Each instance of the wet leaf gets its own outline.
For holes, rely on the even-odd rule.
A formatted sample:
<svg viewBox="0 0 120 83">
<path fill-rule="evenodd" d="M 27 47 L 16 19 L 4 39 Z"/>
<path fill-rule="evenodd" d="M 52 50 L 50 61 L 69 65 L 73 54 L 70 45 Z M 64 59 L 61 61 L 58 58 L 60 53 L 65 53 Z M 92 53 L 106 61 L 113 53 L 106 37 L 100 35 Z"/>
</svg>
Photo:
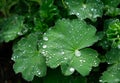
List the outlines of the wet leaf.
<svg viewBox="0 0 120 83">
<path fill-rule="evenodd" d="M 96 21 L 97 17 L 101 17 L 103 13 L 103 9 L 102 11 L 103 7 L 103 5 L 101 1 L 99 0 L 85 0 L 87 1 L 83 0 L 82 1 L 80 0 L 75 0 L 69 1 L 71 0 L 65 0 L 65 2 L 68 7 L 70 11 L 69 12 L 70 15 L 76 15 L 78 18 L 82 20 L 83 19 L 89 18 L 90 19 L 93 21 Z"/>
<path fill-rule="evenodd" d="M 62 20 L 57 21 L 56 25 L 48 30 L 43 36 L 43 43 L 41 43 L 41 44 L 43 48 L 41 52 L 46 58 L 46 61 L 47 65 L 51 67 L 51 68 L 55 68 L 61 65 L 62 66 L 62 70 L 65 75 L 69 75 L 72 74 L 76 69 L 80 74 L 84 75 L 87 75 L 93 66 L 97 66 L 99 63 L 99 59 L 97 57 L 97 53 L 96 51 L 85 47 L 88 47 L 94 44 L 98 39 L 98 38 L 99 37 L 95 36 L 96 30 L 93 26 L 89 25 L 87 25 L 84 21 L 76 20 L 69 21 L 71 20 L 69 20 L 64 19 Z"/>
<path fill-rule="evenodd" d="M 106 54 L 106 57 L 108 64 L 112 64 L 112 66 L 108 67 L 107 71 L 104 72 L 100 79 L 100 82 L 104 83 L 108 82 L 106 83 L 119 83 L 120 81 L 120 76 L 119 78 L 120 74 L 120 49 L 116 48 L 112 49 Z"/>
<path fill-rule="evenodd" d="M 45 58 L 42 56 L 41 55 L 37 49 L 37 39 L 38 41 L 37 36 L 37 34 L 34 34 L 32 33 L 26 37 L 24 37 L 19 41 L 18 42 L 18 43 L 14 45 L 13 50 L 12 60 L 16 61 L 15 62 L 14 67 L 13 67 L 15 72 L 17 73 L 21 72 L 24 79 L 28 80 L 29 81 L 33 80 L 34 75 L 41 77 L 45 75 L 46 73 L 46 69 Z"/>
<path fill-rule="evenodd" d="M 0 41 L 3 41 L 8 42 L 15 39 L 16 38 L 21 35 L 23 35 L 22 31 L 24 31 L 22 30 L 26 28 L 25 27 L 23 23 L 23 21 L 24 21 L 22 16 L 19 16 L 16 15 L 12 16 L 4 20 L 3 23 L 1 23 L 0 27 L 1 25 L 0 37 Z"/>
</svg>

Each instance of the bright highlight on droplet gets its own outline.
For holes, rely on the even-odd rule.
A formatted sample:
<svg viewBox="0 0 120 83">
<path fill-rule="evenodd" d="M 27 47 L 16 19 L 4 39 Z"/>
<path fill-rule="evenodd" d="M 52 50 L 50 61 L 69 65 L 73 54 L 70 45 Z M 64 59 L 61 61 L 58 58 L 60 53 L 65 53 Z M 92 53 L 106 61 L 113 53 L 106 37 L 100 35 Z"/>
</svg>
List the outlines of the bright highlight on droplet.
<svg viewBox="0 0 120 83">
<path fill-rule="evenodd" d="M 47 45 L 43 45 L 43 48 L 47 48 Z"/>
<path fill-rule="evenodd" d="M 79 50 L 75 50 L 75 56 L 81 56 L 81 52 Z"/>
<path fill-rule="evenodd" d="M 48 37 L 43 37 L 44 42 L 45 41 L 48 41 Z"/>
<path fill-rule="evenodd" d="M 69 70 L 72 72 L 76 71 L 75 70 L 75 69 L 71 67 Z"/>
</svg>

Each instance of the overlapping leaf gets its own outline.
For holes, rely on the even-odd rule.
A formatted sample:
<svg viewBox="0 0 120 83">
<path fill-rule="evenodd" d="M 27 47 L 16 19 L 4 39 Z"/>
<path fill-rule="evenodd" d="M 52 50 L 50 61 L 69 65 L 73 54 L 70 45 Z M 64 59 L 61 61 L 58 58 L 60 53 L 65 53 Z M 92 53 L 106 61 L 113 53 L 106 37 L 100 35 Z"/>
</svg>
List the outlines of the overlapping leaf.
<svg viewBox="0 0 120 83">
<path fill-rule="evenodd" d="M 70 21 L 71 20 L 62 19 L 64 20 L 59 20 L 53 28 L 48 30 L 43 36 L 43 43 L 41 43 L 42 47 L 43 47 L 42 52 L 43 55 L 46 56 L 46 61 L 47 65 L 51 67 L 51 68 L 55 68 L 61 65 L 62 70 L 65 75 L 69 75 L 71 74 L 76 70 L 83 75 L 87 75 L 93 66 L 97 66 L 99 63 L 99 59 L 97 57 L 97 53 L 96 51 L 85 47 L 88 47 L 95 43 L 98 39 L 95 35 L 96 30 L 93 26 L 89 25 L 88 25 L 83 21 L 78 20 L 74 20 Z"/>
<path fill-rule="evenodd" d="M 12 58 L 15 62 L 14 67 L 14 69 L 16 73 L 21 72 L 24 79 L 28 80 L 29 81 L 33 79 L 34 75 L 38 76 L 40 77 L 45 75 L 46 73 L 46 66 L 44 57 L 42 56 L 41 55 L 37 49 L 37 39 L 38 41 L 37 36 L 37 34 L 34 34 L 32 33 L 26 37 L 22 38 L 18 43 L 14 45 L 13 49 L 13 53 Z"/>
<path fill-rule="evenodd" d="M 66 3 L 70 11 L 69 12 L 70 15 L 78 15 L 76 16 L 80 19 L 84 19 L 88 18 L 92 20 L 92 21 L 96 21 L 97 16 L 98 17 L 101 17 L 103 12 L 102 8 L 103 10 L 103 5 L 101 1 L 99 0 L 75 0 L 69 1 L 71 0 L 65 0 Z"/>
<path fill-rule="evenodd" d="M 20 35 L 23 35 L 22 31 L 23 31 L 24 29 L 26 33 L 27 28 L 26 31 L 25 29 L 25 25 L 24 27 L 23 21 L 24 21 L 22 16 L 19 16 L 15 15 L 13 16 L 8 18 L 4 21 L 2 21 L 4 22 L 0 24 L 1 29 L 0 34 L 0 41 L 3 41 L 8 42 L 12 40 L 13 40 Z"/>
<path fill-rule="evenodd" d="M 107 71 L 104 72 L 102 78 L 101 76 L 100 82 L 105 83 L 119 83 L 120 81 L 120 76 L 119 78 L 120 74 L 120 49 L 114 48 L 115 49 L 111 49 L 111 51 L 109 51 L 106 55 L 107 62 L 110 64 L 112 64 L 112 66 L 108 67 Z"/>
</svg>

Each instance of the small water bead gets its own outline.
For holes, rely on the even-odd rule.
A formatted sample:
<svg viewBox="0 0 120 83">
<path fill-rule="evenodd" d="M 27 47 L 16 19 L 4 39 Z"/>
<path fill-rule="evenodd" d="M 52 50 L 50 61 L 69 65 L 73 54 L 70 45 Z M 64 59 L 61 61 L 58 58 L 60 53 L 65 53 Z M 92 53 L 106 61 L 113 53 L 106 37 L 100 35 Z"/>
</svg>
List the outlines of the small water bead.
<svg viewBox="0 0 120 83">
<path fill-rule="evenodd" d="M 43 45 L 43 48 L 47 48 L 47 45 Z"/>
<path fill-rule="evenodd" d="M 71 67 L 69 70 L 72 72 L 76 71 L 75 70 L 75 69 Z"/>
<path fill-rule="evenodd" d="M 43 37 L 44 42 L 45 41 L 48 41 L 48 37 Z"/>
<path fill-rule="evenodd" d="M 79 50 L 75 50 L 75 56 L 81 56 L 81 52 Z"/>
<path fill-rule="evenodd" d="M 119 50 L 120 49 L 120 45 L 118 45 Z"/>
<path fill-rule="evenodd" d="M 23 33 L 21 32 L 16 33 L 19 35 L 23 35 Z"/>
<path fill-rule="evenodd" d="M 39 71 L 37 71 L 38 75 L 40 75 L 42 73 Z"/>
<path fill-rule="evenodd" d="M 77 16 L 81 15 L 79 14 L 81 13 L 76 13 Z"/>
<path fill-rule="evenodd" d="M 61 52 L 62 55 L 66 53 L 62 52 Z"/>
<path fill-rule="evenodd" d="M 86 8 L 86 6 L 87 5 L 83 4 L 83 8 Z"/>
</svg>

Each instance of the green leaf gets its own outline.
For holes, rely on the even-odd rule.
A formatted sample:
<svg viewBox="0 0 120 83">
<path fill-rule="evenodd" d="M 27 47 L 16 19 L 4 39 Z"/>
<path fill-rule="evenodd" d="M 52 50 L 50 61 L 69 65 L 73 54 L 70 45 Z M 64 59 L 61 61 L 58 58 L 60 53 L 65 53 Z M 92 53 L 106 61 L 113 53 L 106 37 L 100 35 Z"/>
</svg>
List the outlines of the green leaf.
<svg viewBox="0 0 120 83">
<path fill-rule="evenodd" d="M 1 0 L 0 3 L 0 11 L 2 11 L 2 12 L 5 16 L 9 15 L 10 8 L 17 3 L 18 3 L 19 0 Z"/>
<path fill-rule="evenodd" d="M 24 79 L 28 80 L 29 81 L 33 80 L 34 75 L 41 77 L 45 75 L 46 73 L 46 67 L 45 58 L 42 56 L 41 55 L 37 49 L 37 40 L 38 42 L 37 34 L 34 34 L 32 33 L 26 37 L 24 37 L 19 41 L 18 42 L 18 43 L 14 45 L 13 50 L 12 60 L 16 61 L 15 62 L 14 67 L 13 67 L 15 72 L 17 73 L 21 72 Z"/>
<path fill-rule="evenodd" d="M 99 0 L 86 0 L 86 3 L 85 0 L 80 1 L 82 0 L 75 0 L 69 1 L 71 0 L 65 0 L 66 4 L 68 7 L 70 11 L 69 12 L 70 15 L 75 15 L 80 19 L 82 19 L 80 20 L 88 18 L 92 20 L 92 21 L 96 21 L 97 17 L 101 17 L 103 13 L 103 9 L 102 11 L 103 7 L 103 5 L 101 1 Z"/>
<path fill-rule="evenodd" d="M 100 82 L 104 83 L 108 82 L 106 83 L 119 83 L 120 81 L 120 76 L 119 78 L 120 74 L 120 49 L 114 48 L 115 49 L 111 49 L 106 55 L 107 62 L 110 64 L 112 64 L 112 66 L 108 67 L 107 71 L 104 72 L 100 79 Z"/>
<path fill-rule="evenodd" d="M 0 26 L 1 26 L 1 29 L 0 34 L 1 32 L 0 37 L 0 41 L 3 41 L 8 42 L 12 40 L 13 40 L 19 36 L 24 34 L 27 30 L 24 25 L 23 23 L 24 19 L 22 16 L 19 16 L 15 15 L 13 16 L 8 18 L 3 21 Z"/>
<path fill-rule="evenodd" d="M 106 21 L 108 22 L 105 27 L 108 29 L 106 31 L 107 39 L 111 41 L 113 45 L 113 47 L 119 47 L 120 43 L 120 37 L 119 39 L 120 35 L 120 23 L 119 19 L 112 19 L 114 20 L 110 20 Z"/>
<path fill-rule="evenodd" d="M 87 75 L 93 66 L 97 66 L 99 63 L 99 59 L 97 57 L 97 52 L 89 48 L 85 48 L 94 44 L 98 39 L 98 38 L 99 37 L 95 36 L 96 30 L 93 26 L 89 25 L 88 25 L 83 21 L 78 20 L 74 20 L 70 21 L 70 20 L 63 19 L 58 21 L 57 22 L 54 27 L 50 28 L 43 36 L 43 41 L 45 42 L 41 43 L 43 48 L 42 50 L 41 48 L 43 56 L 46 56 L 46 61 L 47 65 L 51 67 L 51 68 L 55 68 L 61 65 L 62 66 L 62 70 L 65 75 L 69 75 L 73 73 L 74 71 L 75 70 L 76 70 L 83 75 Z M 67 70 L 65 69 L 69 69 L 69 71 Z M 70 73 L 71 71 L 72 73 Z"/>
<path fill-rule="evenodd" d="M 102 0 L 102 2 L 106 5 L 113 7 L 117 7 L 120 3 L 120 0 Z"/>
</svg>

